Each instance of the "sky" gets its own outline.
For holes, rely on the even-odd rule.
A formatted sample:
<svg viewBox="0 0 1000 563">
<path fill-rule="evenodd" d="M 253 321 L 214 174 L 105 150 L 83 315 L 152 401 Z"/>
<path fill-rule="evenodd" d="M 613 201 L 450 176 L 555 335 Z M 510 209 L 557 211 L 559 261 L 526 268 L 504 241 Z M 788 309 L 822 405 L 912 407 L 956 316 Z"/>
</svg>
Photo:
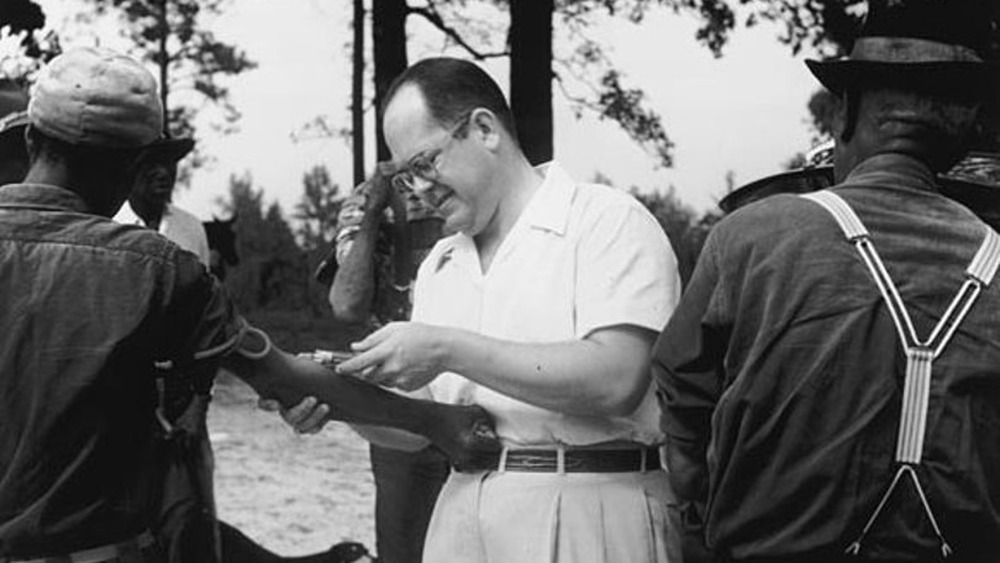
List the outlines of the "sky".
<svg viewBox="0 0 1000 563">
<path fill-rule="evenodd" d="M 578 120 L 555 87 L 555 156 L 577 179 L 588 180 L 600 173 L 618 187 L 670 191 L 699 212 L 711 209 L 725 193 L 727 173 L 731 171 L 738 185 L 779 171 L 788 159 L 809 147 L 810 136 L 806 103 L 818 86 L 800 58 L 777 40 L 778 28 L 770 23 L 734 32 L 720 59 L 694 40 L 697 20 L 665 10 L 652 10 L 640 25 L 606 17 L 592 31 L 609 47 L 607 52 L 625 76 L 626 85 L 644 89 L 648 107 L 659 113 L 668 136 L 675 143 L 673 168 L 656 167 L 653 157 L 629 139 L 614 123 L 586 114 Z M 231 0 L 223 14 L 205 21 L 220 39 L 240 45 L 259 67 L 225 82 L 241 115 L 238 132 L 225 136 L 211 128 L 211 111 L 199 123 L 199 146 L 214 159 L 194 173 L 190 186 L 179 188 L 174 202 L 206 220 L 222 213 L 218 201 L 227 195 L 230 176 L 249 174 L 267 202 L 278 202 L 288 217 L 303 194 L 302 176 L 314 166 L 325 165 L 343 192 L 352 184 L 350 141 L 344 138 L 293 139 L 309 121 L 323 114 L 337 127 L 350 127 L 350 0 Z M 125 48 L 111 28 L 82 28 L 72 23 L 78 0 L 37 0 L 49 16 L 49 25 L 62 32 L 64 48 L 98 42 L 112 48 Z M 426 25 L 410 17 L 408 49 L 411 61 L 440 53 L 463 56 Z M 498 59 L 484 65 L 506 92 L 506 62 Z M 373 166 L 374 111 L 367 112 L 367 162 Z M 556 49 L 566 51 L 566 43 L 557 43 Z"/>
</svg>

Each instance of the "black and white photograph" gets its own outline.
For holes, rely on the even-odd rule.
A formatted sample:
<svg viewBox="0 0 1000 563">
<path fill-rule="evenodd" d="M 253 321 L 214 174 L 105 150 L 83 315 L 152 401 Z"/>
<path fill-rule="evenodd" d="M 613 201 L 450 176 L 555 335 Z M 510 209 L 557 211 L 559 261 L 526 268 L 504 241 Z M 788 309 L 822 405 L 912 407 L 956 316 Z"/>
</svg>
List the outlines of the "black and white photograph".
<svg viewBox="0 0 1000 563">
<path fill-rule="evenodd" d="M 0 0 L 0 563 L 998 563 L 1000 551 L 1000 0 Z"/>
</svg>

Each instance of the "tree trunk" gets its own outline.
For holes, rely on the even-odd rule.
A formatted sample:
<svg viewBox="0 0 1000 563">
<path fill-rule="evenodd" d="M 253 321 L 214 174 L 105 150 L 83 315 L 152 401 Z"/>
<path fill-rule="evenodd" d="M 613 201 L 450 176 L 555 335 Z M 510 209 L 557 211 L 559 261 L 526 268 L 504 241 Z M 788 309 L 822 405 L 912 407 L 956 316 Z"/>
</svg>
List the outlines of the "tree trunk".
<svg viewBox="0 0 1000 563">
<path fill-rule="evenodd" d="M 403 72 L 408 64 L 407 55 L 405 22 L 408 10 L 407 0 L 373 0 L 373 20 L 372 24 L 373 42 L 374 76 L 375 91 L 377 156 L 378 161 L 390 160 L 391 156 L 383 135 L 381 119 L 381 108 L 387 90 L 393 79 Z"/>
<path fill-rule="evenodd" d="M 510 60 L 510 89 L 511 105 L 519 139 L 522 149 L 532 164 L 540 164 L 553 158 L 552 66 L 552 20 L 554 9 L 554 0 L 511 0 L 509 38 L 511 55 Z"/>
<path fill-rule="evenodd" d="M 167 0 L 160 0 L 159 5 L 159 25 L 160 29 L 158 45 L 161 102 L 164 115 L 163 127 L 163 131 L 168 137 L 170 133 L 169 118 L 170 115 L 168 106 L 169 86 L 169 78 L 168 74 L 169 60 L 169 55 L 167 49 L 167 40 L 170 33 L 168 15 L 168 7 Z"/>
<path fill-rule="evenodd" d="M 353 0 L 354 11 L 353 26 L 353 58 L 352 93 L 352 129 L 353 151 L 353 173 L 354 185 L 358 185 L 364 181 L 366 175 L 364 153 L 364 61 L 365 57 L 364 38 L 365 19 L 364 0 Z"/>
</svg>

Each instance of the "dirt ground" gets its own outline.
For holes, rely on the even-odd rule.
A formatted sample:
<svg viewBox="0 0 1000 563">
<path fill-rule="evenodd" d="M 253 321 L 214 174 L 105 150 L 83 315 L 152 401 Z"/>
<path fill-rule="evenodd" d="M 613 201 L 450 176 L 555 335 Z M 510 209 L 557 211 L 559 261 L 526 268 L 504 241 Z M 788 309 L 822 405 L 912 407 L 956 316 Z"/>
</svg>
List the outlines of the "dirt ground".
<svg viewBox="0 0 1000 563">
<path fill-rule="evenodd" d="M 368 445 L 343 424 L 331 423 L 318 435 L 298 436 L 274 414 L 257 410 L 255 393 L 242 382 L 223 375 L 217 382 L 209 415 L 209 426 L 216 458 L 215 487 L 219 516 L 267 548 L 282 555 L 299 555 L 323 550 L 335 543 L 345 540 L 359 541 L 374 552 L 374 488 L 368 462 Z"/>
</svg>

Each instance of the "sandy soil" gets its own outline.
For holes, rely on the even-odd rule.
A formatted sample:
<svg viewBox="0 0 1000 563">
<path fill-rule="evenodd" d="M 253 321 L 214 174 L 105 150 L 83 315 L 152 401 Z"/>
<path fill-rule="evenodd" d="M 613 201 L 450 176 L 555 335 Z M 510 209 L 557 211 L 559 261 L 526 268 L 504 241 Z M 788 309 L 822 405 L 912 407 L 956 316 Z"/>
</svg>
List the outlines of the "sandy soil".
<svg viewBox="0 0 1000 563">
<path fill-rule="evenodd" d="M 331 423 L 320 435 L 298 436 L 274 414 L 257 410 L 255 393 L 239 380 L 223 375 L 218 380 L 209 414 L 209 425 L 216 458 L 215 487 L 219 516 L 274 552 L 284 555 L 297 555 L 323 550 L 340 541 L 347 540 L 359 541 L 374 551 L 374 488 L 368 462 L 368 445 L 343 424 Z"/>
</svg>

